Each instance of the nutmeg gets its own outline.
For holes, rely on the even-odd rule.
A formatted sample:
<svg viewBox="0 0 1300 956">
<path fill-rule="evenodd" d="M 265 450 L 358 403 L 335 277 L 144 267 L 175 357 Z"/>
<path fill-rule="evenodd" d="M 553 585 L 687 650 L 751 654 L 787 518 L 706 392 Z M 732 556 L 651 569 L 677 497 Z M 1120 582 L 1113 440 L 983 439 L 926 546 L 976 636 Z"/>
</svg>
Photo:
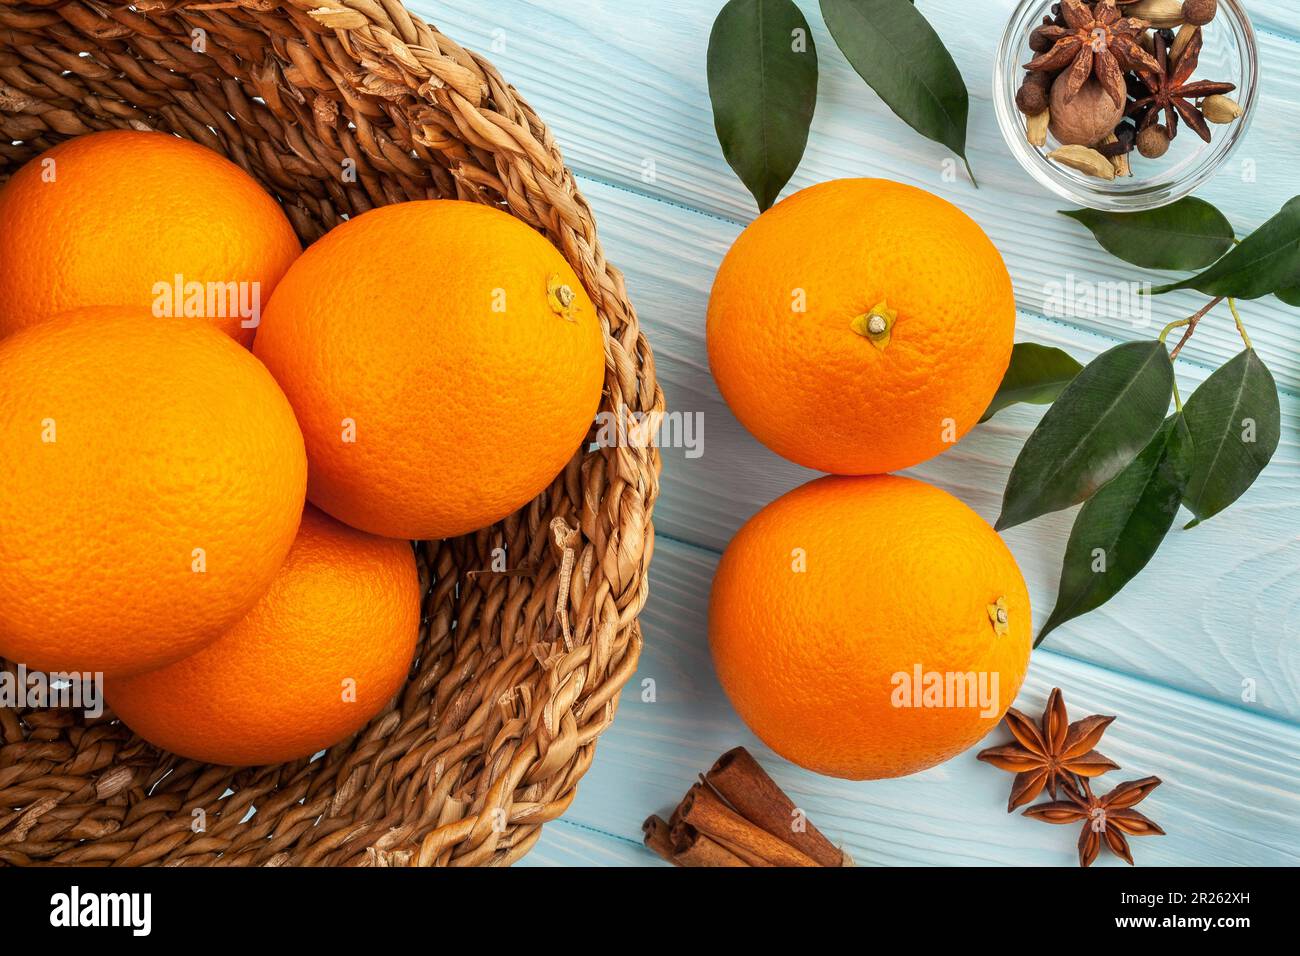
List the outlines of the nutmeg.
<svg viewBox="0 0 1300 956">
<path fill-rule="evenodd" d="M 1139 131 L 1137 135 L 1137 149 L 1143 157 L 1151 159 L 1160 158 L 1168 151 L 1170 144 L 1170 136 L 1167 127 L 1161 124 L 1155 124 Z"/>
<path fill-rule="evenodd" d="M 1211 22 L 1217 14 L 1218 0 L 1184 0 L 1182 12 L 1183 18 L 1186 23 L 1197 26 L 1202 26 Z"/>
<path fill-rule="evenodd" d="M 1110 134 L 1123 117 L 1123 106 L 1117 106 L 1097 80 L 1091 77 L 1073 98 L 1069 98 L 1066 89 L 1069 74 L 1063 73 L 1053 83 L 1050 99 L 1051 133 L 1063 145 L 1094 146 Z"/>
</svg>

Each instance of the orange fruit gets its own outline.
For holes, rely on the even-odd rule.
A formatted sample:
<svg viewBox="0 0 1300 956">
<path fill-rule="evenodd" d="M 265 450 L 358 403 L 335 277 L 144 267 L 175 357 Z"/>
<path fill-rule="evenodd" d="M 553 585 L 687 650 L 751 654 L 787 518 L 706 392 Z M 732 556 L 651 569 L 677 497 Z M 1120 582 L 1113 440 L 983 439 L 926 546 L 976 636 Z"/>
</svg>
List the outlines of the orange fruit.
<svg viewBox="0 0 1300 956">
<path fill-rule="evenodd" d="M 153 311 L 156 316 L 202 316 L 245 346 L 251 344 L 262 306 L 301 248 L 289 222 L 277 203 L 242 169 L 209 149 L 164 133 L 108 130 L 68 140 L 41 154 L 17 170 L 0 195 L 0 337 L 80 306 L 127 305 Z"/>
<path fill-rule="evenodd" d="M 302 438 L 288 403 L 267 370 L 244 348 L 205 323 L 155 318 L 139 308 L 100 307 L 78 311 L 0 340 L 0 461 L 4 462 L 5 489 L 0 498 L 0 656 L 37 668 L 130 673 L 175 661 L 219 636 L 248 612 L 270 585 L 293 540 L 303 505 L 307 470 Z"/>
<path fill-rule="evenodd" d="M 107 704 L 136 734 L 161 748 L 198 761 L 239 766 L 280 763 L 311 755 L 346 738 L 364 726 L 402 686 L 413 659 L 420 616 L 420 586 L 413 551 L 408 542 L 368 535 L 345 526 L 308 506 L 293 547 L 269 591 L 245 618 L 218 640 L 185 659 L 148 673 L 106 682 Z"/>
<path fill-rule="evenodd" d="M 1015 697 L 1025 675 L 1031 648 L 1031 610 L 1025 583 L 1009 550 L 986 522 L 956 498 L 922 482 L 894 476 L 830 477 L 809 482 L 771 503 L 742 527 L 723 555 L 715 575 L 709 613 L 710 644 L 719 680 L 740 716 L 761 739 L 783 757 L 816 772 L 857 780 L 899 776 L 931 767 L 965 750 L 996 726 Z"/>
<path fill-rule="evenodd" d="M 254 348 L 286 391 L 302 425 L 309 457 L 309 500 L 335 517 L 362 530 L 393 537 L 442 538 L 477 530 L 517 510 L 545 489 L 578 450 L 599 406 L 604 370 L 604 335 L 596 310 L 570 266 L 545 238 L 505 212 L 467 202 L 434 199 L 380 207 L 338 226 L 310 248 L 288 272 L 269 305 Z"/>
<path fill-rule="evenodd" d="M 839 474 L 883 473 L 909 467 L 938 454 L 973 427 L 989 405 L 1009 363 L 1014 336 L 1015 304 L 1011 281 L 997 249 L 975 222 L 946 200 L 907 185 L 877 179 L 845 179 L 805 188 L 763 213 L 744 230 L 722 262 L 712 290 L 707 319 L 708 359 L 721 393 L 738 419 L 771 450 L 803 466 Z"/>
</svg>

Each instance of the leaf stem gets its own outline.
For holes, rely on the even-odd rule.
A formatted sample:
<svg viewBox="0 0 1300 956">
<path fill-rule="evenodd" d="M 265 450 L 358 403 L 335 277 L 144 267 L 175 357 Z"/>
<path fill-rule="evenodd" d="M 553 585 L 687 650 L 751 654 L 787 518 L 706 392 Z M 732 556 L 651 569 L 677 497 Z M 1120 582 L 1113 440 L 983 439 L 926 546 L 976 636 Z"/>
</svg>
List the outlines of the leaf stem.
<svg viewBox="0 0 1300 956">
<path fill-rule="evenodd" d="M 969 161 L 964 154 L 962 158 L 969 176 L 974 187 L 978 190 L 979 186 Z"/>
<path fill-rule="evenodd" d="M 1247 349 L 1253 350 L 1253 346 L 1248 336 L 1239 312 L 1237 308 L 1236 299 L 1229 297 L 1228 304 L 1235 321 L 1237 329 Z"/>
<path fill-rule="evenodd" d="M 1171 327 L 1180 327 L 1185 325 L 1186 329 L 1179 341 L 1170 353 L 1171 361 L 1177 358 L 1179 353 L 1190 338 L 1199 322 L 1215 307 L 1224 300 L 1225 296 L 1220 296 L 1213 299 L 1205 306 L 1196 313 L 1183 322 L 1172 324 Z M 1163 333 L 1161 339 L 1163 342 Z"/>
<path fill-rule="evenodd" d="M 1158 336 L 1158 340 L 1163 344 L 1166 340 L 1168 335 L 1174 329 L 1186 326 L 1190 323 L 1191 319 L 1181 319 L 1167 324 Z"/>
</svg>

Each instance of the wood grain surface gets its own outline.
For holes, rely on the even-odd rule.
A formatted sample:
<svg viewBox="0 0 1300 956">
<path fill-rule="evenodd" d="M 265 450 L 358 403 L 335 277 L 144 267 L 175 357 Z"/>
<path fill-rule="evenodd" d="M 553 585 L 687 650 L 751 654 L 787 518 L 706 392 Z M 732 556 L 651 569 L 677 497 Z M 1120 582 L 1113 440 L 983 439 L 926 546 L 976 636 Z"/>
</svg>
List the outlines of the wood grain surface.
<svg viewBox="0 0 1300 956">
<path fill-rule="evenodd" d="M 640 846 L 640 821 L 651 812 L 666 812 L 717 754 L 741 742 L 750 747 L 820 827 L 862 864 L 1074 864 L 1074 831 L 1005 814 L 1010 777 L 966 755 L 904 780 L 850 783 L 806 773 L 767 752 L 739 722 L 716 683 L 707 652 L 705 614 L 713 567 L 733 532 L 767 501 L 814 476 L 763 449 L 731 416 L 709 377 L 703 322 L 713 274 L 728 246 L 755 213 L 752 200 L 725 164 L 713 132 L 703 67 L 708 32 L 722 0 L 414 0 L 412 8 L 462 44 L 485 54 L 549 124 L 595 211 L 606 253 L 622 270 L 651 342 L 670 408 L 702 423 L 702 453 L 667 447 L 643 659 L 569 814 L 551 825 L 525 863 L 533 865 L 651 865 L 659 862 Z M 1282 441 L 1272 464 L 1234 508 L 1191 531 L 1175 530 L 1142 576 L 1104 608 L 1064 626 L 1036 653 L 1018 706 L 1037 712 L 1052 686 L 1063 686 L 1072 714 L 1117 713 L 1102 750 L 1124 767 L 1109 782 L 1156 774 L 1166 781 L 1142 806 L 1170 835 L 1133 841 L 1139 864 L 1300 864 L 1300 530 L 1300 313 L 1271 298 L 1242 304 L 1253 341 L 1282 388 Z M 976 190 L 947 154 L 900 123 L 843 60 L 825 31 L 815 1 L 798 0 L 815 33 L 822 70 L 818 110 L 803 164 L 787 191 L 831 178 L 868 175 L 914 183 L 954 201 L 982 224 L 1003 253 L 1016 285 L 1019 339 L 1063 347 L 1081 361 L 1193 311 L 1204 299 L 1192 293 L 1156 298 L 1150 315 L 1059 315 L 1050 302 L 1060 283 L 1164 278 L 1117 262 L 1075 223 L 1056 213 L 1067 205 L 1033 184 L 1006 151 L 990 106 L 992 55 L 1013 4 L 1010 0 L 918 0 L 953 52 L 971 91 L 970 157 L 981 186 Z M 1248 138 L 1201 195 L 1223 208 L 1241 234 L 1255 228 L 1300 190 L 1300 13 L 1293 0 L 1248 2 L 1259 35 L 1263 95 Z M 1042 411 L 1018 407 L 979 427 L 949 453 L 910 472 L 958 495 L 988 519 L 995 517 L 1011 462 Z M 1033 521 L 1006 534 L 1029 583 L 1037 625 L 1050 613 L 1072 512 Z M 1176 364 L 1183 395 L 1241 347 L 1226 309 L 1207 318 Z"/>
</svg>

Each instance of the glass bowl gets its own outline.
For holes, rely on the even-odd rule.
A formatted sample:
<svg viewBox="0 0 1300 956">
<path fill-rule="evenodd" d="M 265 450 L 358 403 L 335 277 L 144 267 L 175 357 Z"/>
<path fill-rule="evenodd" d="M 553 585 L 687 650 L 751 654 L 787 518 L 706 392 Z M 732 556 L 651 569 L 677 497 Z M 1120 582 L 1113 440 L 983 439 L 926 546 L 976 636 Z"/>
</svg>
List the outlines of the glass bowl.
<svg viewBox="0 0 1300 956">
<path fill-rule="evenodd" d="M 1028 36 L 1049 12 L 1054 0 L 1021 0 L 1013 14 L 998 49 L 992 97 L 1001 131 L 1013 155 L 1035 180 L 1062 197 L 1080 205 L 1104 211 L 1135 212 L 1164 206 L 1189 194 L 1210 178 L 1246 135 L 1257 101 L 1258 50 L 1254 30 L 1239 0 L 1219 0 L 1217 17 L 1203 29 L 1204 45 L 1193 81 L 1200 79 L 1235 83 L 1238 89 L 1230 95 L 1242 106 L 1244 114 L 1230 125 L 1211 125 L 1213 140 L 1208 145 L 1183 123 L 1166 156 L 1148 160 L 1135 151 L 1130 156 L 1133 175 L 1109 181 L 1092 177 L 1047 159 L 1046 154 L 1059 145 L 1050 135 L 1045 149 L 1033 146 L 1026 139 L 1026 118 L 1016 107 L 1014 99 L 1025 72 L 1022 66 L 1036 55 L 1028 47 Z"/>
</svg>

